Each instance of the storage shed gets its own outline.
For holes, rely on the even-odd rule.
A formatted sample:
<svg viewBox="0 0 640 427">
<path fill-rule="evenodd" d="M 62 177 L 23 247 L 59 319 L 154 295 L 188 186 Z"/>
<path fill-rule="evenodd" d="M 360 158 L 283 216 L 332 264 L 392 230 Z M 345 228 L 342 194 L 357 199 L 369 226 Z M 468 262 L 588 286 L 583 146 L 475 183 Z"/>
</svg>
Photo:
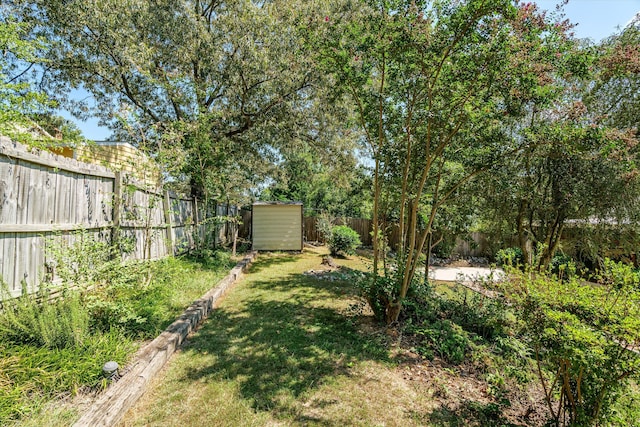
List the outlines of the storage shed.
<svg viewBox="0 0 640 427">
<path fill-rule="evenodd" d="M 252 221 L 252 237 L 254 250 L 280 250 L 301 251 L 303 247 L 303 205 L 299 202 L 256 202 L 253 204 Z"/>
</svg>

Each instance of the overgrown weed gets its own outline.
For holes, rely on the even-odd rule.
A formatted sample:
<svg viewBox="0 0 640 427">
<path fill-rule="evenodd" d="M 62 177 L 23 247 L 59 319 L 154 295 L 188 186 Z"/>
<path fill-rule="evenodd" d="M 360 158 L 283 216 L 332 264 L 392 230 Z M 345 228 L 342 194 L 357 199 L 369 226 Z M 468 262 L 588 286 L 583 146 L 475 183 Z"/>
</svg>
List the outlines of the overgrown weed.
<svg viewBox="0 0 640 427">
<path fill-rule="evenodd" d="M 177 317 L 183 309 L 217 283 L 232 264 L 229 255 L 221 251 L 211 252 L 199 257 L 169 258 L 151 262 L 113 262 L 109 247 L 86 233 L 81 233 L 70 244 L 67 240 L 61 247 L 51 250 L 52 263 L 63 284 L 57 298 L 50 301 L 52 283 L 45 283 L 37 294 L 8 299 L 8 291 L 5 290 L 3 309 L 0 313 L 0 426 L 19 422 L 27 417 L 37 417 L 45 403 L 62 395 L 74 395 L 83 390 L 96 390 L 104 386 L 101 369 L 105 362 L 113 360 L 124 366 L 143 340 L 153 338 Z"/>
</svg>

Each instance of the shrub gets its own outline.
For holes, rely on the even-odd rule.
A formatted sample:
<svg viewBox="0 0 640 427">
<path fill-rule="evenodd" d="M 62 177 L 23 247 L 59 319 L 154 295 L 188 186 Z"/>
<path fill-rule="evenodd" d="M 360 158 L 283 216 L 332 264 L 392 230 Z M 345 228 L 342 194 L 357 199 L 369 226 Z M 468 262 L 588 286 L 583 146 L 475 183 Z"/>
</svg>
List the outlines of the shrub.
<svg viewBox="0 0 640 427">
<path fill-rule="evenodd" d="M 46 248 L 47 267 L 61 279 L 64 284 L 74 286 L 85 286 L 105 281 L 113 271 L 118 271 L 119 260 L 112 255 L 117 253 L 114 247 L 94 234 L 82 230 L 65 238 L 60 235 L 56 235 L 48 240 Z"/>
<path fill-rule="evenodd" d="M 82 345 L 89 334 L 89 312 L 84 306 L 79 296 L 75 294 L 52 302 L 41 303 L 32 295 L 24 295 L 18 298 L 5 302 L 0 317 L 0 340 L 16 344 L 31 344 L 48 348 L 67 348 Z"/>
<path fill-rule="evenodd" d="M 574 277 L 577 271 L 577 268 L 575 263 L 572 258 L 564 254 L 556 254 L 552 259 L 549 267 L 551 272 L 557 276 L 564 279 Z"/>
<path fill-rule="evenodd" d="M 316 219 L 316 226 L 319 233 L 322 239 L 326 242 L 330 240 L 332 232 L 332 228 L 331 217 L 325 213 L 321 213 Z"/>
<path fill-rule="evenodd" d="M 226 268 L 232 265 L 231 257 L 231 253 L 227 251 L 223 250 L 203 249 L 198 249 L 192 253 L 192 256 L 199 261 L 203 263 L 205 267 L 216 268 L 221 267 Z"/>
<path fill-rule="evenodd" d="M 433 255 L 439 258 L 445 259 L 450 258 L 456 246 L 456 242 L 457 236 L 452 234 L 447 234 L 442 237 L 442 239 L 432 250 Z"/>
<path fill-rule="evenodd" d="M 431 323 L 425 322 L 421 325 L 411 327 L 407 330 L 421 341 L 416 350 L 421 354 L 429 359 L 433 358 L 434 353 L 451 363 L 456 364 L 460 364 L 465 360 L 465 356 L 470 348 L 470 341 L 466 332 L 458 325 L 447 319 L 442 319 Z"/>
<path fill-rule="evenodd" d="M 629 386 L 630 380 L 640 378 L 640 356 L 631 350 L 640 340 L 640 296 L 635 289 L 636 282 L 628 266 L 605 260 L 606 269 L 600 273 L 598 286 L 586 284 L 574 276 L 564 281 L 553 275 L 528 271 L 520 273 L 513 272 L 512 280 L 498 287 L 521 320 L 518 335 L 524 336 L 534 352 L 540 382 L 544 387 L 549 414 L 554 425 L 566 425 L 565 420 L 571 425 L 588 425 L 603 424 L 612 420 L 615 415 L 616 402 Z M 555 406 L 559 398 L 560 407 Z"/>
<path fill-rule="evenodd" d="M 347 226 L 336 226 L 331 229 L 331 234 L 329 238 L 328 245 L 332 255 L 336 255 L 342 253 L 346 255 L 350 255 L 354 254 L 357 247 L 361 245 L 359 234 L 354 230 Z"/>
<path fill-rule="evenodd" d="M 509 247 L 511 248 L 502 249 L 497 252 L 496 256 L 496 260 L 499 265 L 510 266 L 514 266 L 523 264 L 524 260 L 523 252 L 520 248 L 516 247 Z"/>
<path fill-rule="evenodd" d="M 382 321 L 386 320 L 386 311 L 388 303 L 395 299 L 397 287 L 395 279 L 392 277 L 381 276 L 375 277 L 374 273 L 363 273 L 358 276 L 354 282 L 372 310 L 377 320 Z"/>
</svg>

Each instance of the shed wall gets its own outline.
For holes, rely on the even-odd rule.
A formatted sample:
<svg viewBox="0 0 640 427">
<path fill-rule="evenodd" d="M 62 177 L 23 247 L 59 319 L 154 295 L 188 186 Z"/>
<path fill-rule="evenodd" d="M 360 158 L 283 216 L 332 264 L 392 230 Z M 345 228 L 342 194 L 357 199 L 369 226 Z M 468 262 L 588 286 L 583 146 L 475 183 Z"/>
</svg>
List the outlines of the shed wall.
<svg viewBox="0 0 640 427">
<path fill-rule="evenodd" d="M 302 205 L 254 205 L 252 218 L 253 226 L 253 250 L 294 250 L 298 251 L 302 250 Z"/>
</svg>

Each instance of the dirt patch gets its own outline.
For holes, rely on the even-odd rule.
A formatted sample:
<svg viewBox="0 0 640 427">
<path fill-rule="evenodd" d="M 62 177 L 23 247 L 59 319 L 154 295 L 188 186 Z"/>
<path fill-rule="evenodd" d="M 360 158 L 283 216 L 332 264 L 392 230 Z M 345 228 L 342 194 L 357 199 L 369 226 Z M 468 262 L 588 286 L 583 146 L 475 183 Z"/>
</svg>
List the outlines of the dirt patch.
<svg viewBox="0 0 640 427">
<path fill-rule="evenodd" d="M 458 365 L 451 365 L 436 356 L 433 360 L 427 360 L 407 349 L 399 356 L 402 360 L 397 368 L 397 372 L 406 381 L 412 383 L 417 387 L 430 391 L 432 397 L 437 404 L 431 415 L 432 421 L 440 420 L 464 420 L 470 425 L 484 425 L 488 422 L 496 422 L 500 425 L 525 426 L 544 426 L 546 419 L 546 409 L 542 393 L 535 384 L 530 384 L 523 390 L 512 384 L 513 388 L 506 387 L 502 393 L 484 379 L 485 375 L 479 372 L 476 367 L 469 363 Z"/>
<path fill-rule="evenodd" d="M 504 384 L 492 384 L 489 380 L 491 376 L 483 362 L 469 359 L 460 364 L 452 364 L 437 356 L 430 360 L 414 351 L 416 344 L 411 336 L 404 335 L 400 329 L 382 326 L 374 321 L 372 316 L 360 317 L 359 328 L 364 335 L 385 336 L 397 365 L 393 370 L 395 388 L 409 387 L 416 393 L 427 398 L 421 407 L 413 407 L 413 418 L 422 420 L 425 424 L 478 426 L 493 425 L 516 426 L 544 426 L 547 419 L 547 409 L 542 388 L 534 381 L 523 385 L 507 378 Z"/>
</svg>

